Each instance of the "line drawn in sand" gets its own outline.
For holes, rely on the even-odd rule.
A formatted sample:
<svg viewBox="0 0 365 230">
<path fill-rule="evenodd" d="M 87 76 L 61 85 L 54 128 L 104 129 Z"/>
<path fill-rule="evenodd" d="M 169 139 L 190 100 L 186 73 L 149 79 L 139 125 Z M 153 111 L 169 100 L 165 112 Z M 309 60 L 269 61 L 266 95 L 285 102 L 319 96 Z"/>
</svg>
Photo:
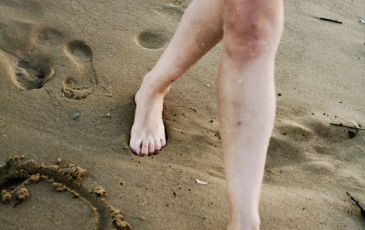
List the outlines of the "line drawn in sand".
<svg viewBox="0 0 365 230">
<path fill-rule="evenodd" d="M 74 197 L 82 200 L 88 204 L 93 211 L 94 215 L 97 220 L 95 225 L 94 230 L 105 230 L 107 229 L 128 230 L 132 229 L 131 225 L 123 219 L 120 211 L 116 209 L 105 200 L 106 192 L 102 187 L 97 187 L 92 191 L 81 185 L 82 178 L 86 171 L 78 166 L 71 164 L 66 168 L 59 168 L 58 165 L 44 166 L 43 164 L 39 165 L 34 160 L 28 160 L 24 162 L 18 157 L 13 157 L 8 160 L 5 165 L 0 166 L 0 196 L 3 203 L 8 204 L 15 196 L 18 201 L 14 206 L 20 205 L 22 201 L 30 197 L 26 187 L 29 183 L 37 183 L 41 181 L 51 183 L 56 191 L 61 192 L 65 191 L 71 193 Z M 11 187 L 8 192 L 4 187 L 15 181 L 19 181 L 24 180 L 21 184 L 15 187 Z"/>
</svg>

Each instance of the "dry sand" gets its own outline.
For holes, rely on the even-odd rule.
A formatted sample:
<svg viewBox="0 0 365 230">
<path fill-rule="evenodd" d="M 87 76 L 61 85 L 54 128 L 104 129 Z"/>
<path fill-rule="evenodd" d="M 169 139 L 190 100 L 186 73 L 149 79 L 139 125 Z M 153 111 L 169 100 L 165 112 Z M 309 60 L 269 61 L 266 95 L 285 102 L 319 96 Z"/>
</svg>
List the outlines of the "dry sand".
<svg viewBox="0 0 365 230">
<path fill-rule="evenodd" d="M 154 157 L 139 158 L 130 153 L 128 146 L 129 132 L 133 122 L 134 110 L 132 99 L 143 77 L 154 65 L 170 40 L 189 1 L 146 0 L 106 1 L 86 0 L 82 1 L 0 0 L 0 162 L 5 163 L 11 157 L 24 155 L 26 160 L 32 159 L 39 164 L 50 165 L 59 164 L 59 168 L 66 170 L 69 164 L 75 164 L 86 170 L 81 187 L 92 192 L 96 187 L 103 187 L 108 195 L 106 201 L 121 212 L 125 220 L 137 230 L 176 229 L 225 229 L 229 215 L 229 210 L 218 131 L 215 94 L 216 88 L 215 78 L 221 45 L 217 46 L 173 86 L 165 101 L 164 117 L 169 137 L 167 147 Z M 357 19 L 365 17 L 364 1 L 358 0 L 348 1 L 332 0 L 285 1 L 286 17 L 283 38 L 278 52 L 276 69 L 277 101 L 277 117 L 268 155 L 260 206 L 262 229 L 365 229 L 365 220 L 360 214 L 359 209 L 346 193 L 350 193 L 365 207 L 365 131 L 359 130 L 355 137 L 349 138 L 349 128 L 330 125 L 332 123 L 355 127 L 365 127 L 365 98 L 363 93 L 365 84 L 365 53 L 364 26 Z M 71 193 L 54 191 L 52 184 L 42 181 L 25 186 L 30 197 L 18 204 L 14 195 L 9 204 L 0 204 L 0 229 L 91 229 L 97 221 L 96 215 L 86 201 L 94 202 L 96 195 L 91 198 L 84 194 L 84 199 L 73 199 Z M 22 182 L 13 178 L 6 183 L 0 182 L 0 188 L 10 191 L 10 187 Z M 341 24 L 319 20 L 319 16 L 344 22 Z M 199 185 L 194 179 L 206 181 L 207 185 Z M 9 175 L 7 170 L 0 170 L 1 177 Z M 108 217 L 101 213 L 100 220 L 106 222 Z"/>
</svg>

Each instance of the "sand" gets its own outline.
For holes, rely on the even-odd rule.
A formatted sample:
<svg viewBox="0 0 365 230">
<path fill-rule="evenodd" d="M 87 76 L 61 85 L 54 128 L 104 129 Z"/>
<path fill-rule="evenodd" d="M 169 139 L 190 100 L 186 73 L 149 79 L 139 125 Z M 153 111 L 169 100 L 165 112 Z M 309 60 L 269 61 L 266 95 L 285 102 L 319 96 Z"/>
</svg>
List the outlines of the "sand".
<svg viewBox="0 0 365 230">
<path fill-rule="evenodd" d="M 154 65 L 172 37 L 183 13 L 190 1 L 157 0 L 125 1 L 80 1 L 0 0 L 0 164 L 5 166 L 9 158 L 25 155 L 21 161 L 65 171 L 71 164 L 85 170 L 79 185 L 84 193 L 68 186 L 64 180 L 51 183 L 46 179 L 22 187 L 21 201 L 17 200 L 17 193 L 10 190 L 30 179 L 32 174 L 0 184 L 0 190 L 7 190 L 1 196 L 8 204 L 0 203 L 0 229 L 93 229 L 97 223 L 110 223 L 110 217 L 102 213 L 97 214 L 87 202 L 102 200 L 119 211 L 123 220 L 135 229 L 225 229 L 229 216 L 229 209 L 220 144 L 216 111 L 216 76 L 221 44 L 216 47 L 179 80 L 173 86 L 165 101 L 164 118 L 169 139 L 167 146 L 157 156 L 141 158 L 134 156 L 128 148 L 129 133 L 133 122 L 134 111 L 133 96 L 139 87 L 142 78 Z M 357 20 L 365 17 L 363 1 L 318 0 L 298 1 L 285 1 L 285 28 L 276 63 L 277 117 L 268 155 L 260 204 L 261 229 L 365 229 L 365 221 L 355 203 L 345 192 L 349 193 L 365 207 L 365 130 L 365 98 L 363 92 L 365 84 L 364 25 Z M 320 17 L 341 21 L 342 24 L 319 20 Z M 82 195 L 77 199 L 67 188 Z M 103 224 L 97 227 L 104 230 L 109 227 Z M 196 178 L 207 183 L 207 185 L 197 183 Z M 1 171 L 2 176 L 9 175 L 7 171 Z M 65 189 L 59 193 L 53 187 Z"/>
<path fill-rule="evenodd" d="M 120 214 L 120 210 L 117 210 L 112 206 L 102 197 L 107 195 L 105 189 L 101 187 L 96 187 L 93 192 L 81 185 L 82 178 L 86 172 L 85 170 L 78 166 L 71 164 L 65 169 L 60 169 L 57 165 L 46 166 L 38 164 L 32 160 L 30 160 L 23 162 L 17 157 L 9 159 L 4 166 L 0 167 L 0 186 L 5 187 L 14 184 L 16 184 L 10 187 L 8 192 L 6 189 L 1 190 L 2 202 L 6 204 L 10 204 L 14 208 L 19 205 L 29 197 L 29 193 L 26 187 L 31 183 L 37 184 L 38 182 L 43 181 L 51 183 L 55 191 L 60 192 L 66 191 L 72 194 L 74 198 L 78 198 L 87 204 L 93 212 L 93 215 L 96 220 L 93 229 L 113 229 L 128 230 L 132 229 L 129 223 L 123 220 L 123 216 Z M 12 205 L 12 195 L 15 194 L 18 201 L 21 201 Z M 17 186 L 16 182 L 20 180 L 25 180 Z M 53 205 L 52 209 L 57 209 L 57 207 Z M 74 211 L 71 207 L 68 211 Z"/>
</svg>

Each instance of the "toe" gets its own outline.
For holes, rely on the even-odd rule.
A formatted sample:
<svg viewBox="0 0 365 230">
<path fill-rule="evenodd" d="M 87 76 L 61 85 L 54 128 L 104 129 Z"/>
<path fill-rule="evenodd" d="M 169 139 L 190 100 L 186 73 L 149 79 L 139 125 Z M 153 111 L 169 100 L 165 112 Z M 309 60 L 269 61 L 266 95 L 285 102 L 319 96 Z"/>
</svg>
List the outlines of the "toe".
<svg viewBox="0 0 365 230">
<path fill-rule="evenodd" d="M 153 141 L 150 141 L 149 144 L 149 148 L 148 155 L 153 155 L 153 154 L 155 151 L 155 145 Z"/>
<path fill-rule="evenodd" d="M 155 151 L 159 151 L 161 148 L 161 140 L 160 142 L 159 140 L 155 142 Z"/>
<path fill-rule="evenodd" d="M 131 140 L 129 144 L 129 147 L 131 151 L 134 155 L 139 155 L 140 151 L 141 141 L 137 141 Z"/>
<path fill-rule="evenodd" d="M 166 142 L 165 138 L 162 138 L 160 139 L 161 145 L 162 148 L 166 146 Z"/>
<path fill-rule="evenodd" d="M 147 141 L 145 141 L 142 143 L 140 155 L 143 156 L 148 155 L 149 142 Z"/>
<path fill-rule="evenodd" d="M 134 155 L 138 156 L 138 154 L 137 150 L 133 149 L 130 145 L 129 147 L 131 151 Z"/>
</svg>

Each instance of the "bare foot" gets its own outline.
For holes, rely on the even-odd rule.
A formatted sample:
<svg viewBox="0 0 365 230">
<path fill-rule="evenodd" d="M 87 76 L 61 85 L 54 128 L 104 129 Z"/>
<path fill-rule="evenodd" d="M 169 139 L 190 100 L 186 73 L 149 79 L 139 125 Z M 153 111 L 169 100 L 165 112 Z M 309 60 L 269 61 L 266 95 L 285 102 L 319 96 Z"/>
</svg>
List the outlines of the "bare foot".
<svg viewBox="0 0 365 230">
<path fill-rule="evenodd" d="M 154 82 L 148 79 L 146 75 L 141 86 L 135 97 L 136 109 L 134 121 L 131 132 L 131 137 L 129 145 L 132 152 L 136 155 L 141 156 L 152 155 L 158 151 L 166 145 L 166 140 L 165 129 L 162 118 L 163 103 L 163 99 L 167 92 L 167 90 L 163 90 L 163 93 L 156 93 L 155 89 L 159 87 L 156 82 Z"/>
</svg>

